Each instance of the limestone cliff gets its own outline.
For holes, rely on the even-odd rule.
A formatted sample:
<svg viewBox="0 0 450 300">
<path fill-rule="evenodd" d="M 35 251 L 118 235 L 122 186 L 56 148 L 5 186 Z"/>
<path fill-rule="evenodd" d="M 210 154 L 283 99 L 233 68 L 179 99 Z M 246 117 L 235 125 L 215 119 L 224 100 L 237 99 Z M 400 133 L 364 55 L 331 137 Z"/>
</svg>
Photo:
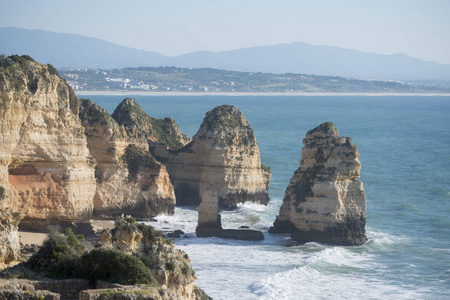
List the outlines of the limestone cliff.
<svg viewBox="0 0 450 300">
<path fill-rule="evenodd" d="M 8 210 L 0 209 L 0 270 L 6 267 L 19 261 L 20 247 L 19 237 L 18 230 L 18 224 L 20 220 L 19 214 L 13 214 Z"/>
<path fill-rule="evenodd" d="M 366 242 L 365 227 L 365 212 L 366 208 L 365 195 L 362 182 L 358 181 L 360 174 L 361 165 L 359 159 L 358 149 L 349 137 L 339 137 L 338 131 L 331 122 L 326 122 L 308 132 L 303 142 L 304 146 L 300 163 L 300 168 L 296 170 L 285 193 L 282 206 L 274 224 L 269 232 L 273 233 L 290 232 L 293 239 L 300 242 L 308 242 L 312 241 L 344 245 L 359 245 Z"/>
<path fill-rule="evenodd" d="M 134 255 L 140 258 L 151 270 L 160 285 L 176 295 L 175 299 L 201 299 L 200 294 L 207 298 L 203 291 L 195 286 L 195 273 L 190 264 L 190 260 L 187 254 L 182 251 L 175 248 L 172 240 L 163 238 L 159 232 L 155 231 L 152 227 L 141 224 L 137 224 L 133 219 L 117 219 L 113 230 L 107 230 L 102 233 L 101 238 L 104 247 L 117 249 L 125 253 Z"/>
<path fill-rule="evenodd" d="M 99 107 L 89 99 L 81 99 L 79 116 L 85 129 L 89 149 L 91 154 L 96 159 L 95 175 L 97 182 L 96 192 L 93 200 L 95 215 L 115 215 L 125 213 L 140 217 L 165 213 L 172 214 L 174 210 L 175 200 L 174 190 L 164 165 L 154 159 L 148 150 L 146 135 L 139 136 L 136 128 L 120 126 L 104 109 Z M 127 115 L 122 113 L 122 119 Z"/>
<path fill-rule="evenodd" d="M 66 81 L 58 75 L 55 68 L 37 63 L 27 56 L 2 58 L 0 68 L 0 184 L 3 188 L 7 197 L 1 200 L 2 207 L 10 207 L 12 211 L 18 211 L 26 219 L 78 219 L 90 216 L 94 207 L 92 201 L 95 192 L 94 161 L 89 152 L 83 128 L 78 117 L 78 99 Z"/>
<path fill-rule="evenodd" d="M 191 142 L 178 151 L 173 151 L 167 164 L 169 173 L 174 186 L 178 205 L 196 205 L 200 203 L 202 194 L 211 184 L 215 186 L 219 200 L 219 205 L 224 208 L 235 208 L 239 202 L 251 201 L 265 204 L 269 203 L 268 190 L 271 174 L 261 168 L 260 154 L 254 133 L 248 122 L 242 113 L 233 106 L 223 105 L 213 109 L 207 113 L 198 131 Z"/>
</svg>

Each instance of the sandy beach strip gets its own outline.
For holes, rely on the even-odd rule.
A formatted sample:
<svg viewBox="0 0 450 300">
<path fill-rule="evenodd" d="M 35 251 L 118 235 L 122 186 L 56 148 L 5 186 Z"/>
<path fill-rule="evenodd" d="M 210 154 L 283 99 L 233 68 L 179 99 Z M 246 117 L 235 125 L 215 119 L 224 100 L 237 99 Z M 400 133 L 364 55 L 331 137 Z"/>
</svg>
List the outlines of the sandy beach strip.
<svg viewBox="0 0 450 300">
<path fill-rule="evenodd" d="M 43 233 L 26 231 L 19 231 L 20 242 L 24 245 L 28 244 L 29 245 L 34 244 L 39 245 L 39 246 L 43 244 L 44 240 L 48 237 L 48 234 L 47 233 Z"/>
<path fill-rule="evenodd" d="M 19 230 L 19 232 L 20 242 L 24 245 L 29 244 L 27 245 L 35 244 L 41 246 L 45 240 L 48 236 L 48 233 L 31 231 Z M 99 220 L 93 219 L 91 220 L 90 221 L 91 225 L 94 232 L 98 232 L 104 229 L 113 229 L 114 227 L 114 221 L 112 220 Z"/>
</svg>

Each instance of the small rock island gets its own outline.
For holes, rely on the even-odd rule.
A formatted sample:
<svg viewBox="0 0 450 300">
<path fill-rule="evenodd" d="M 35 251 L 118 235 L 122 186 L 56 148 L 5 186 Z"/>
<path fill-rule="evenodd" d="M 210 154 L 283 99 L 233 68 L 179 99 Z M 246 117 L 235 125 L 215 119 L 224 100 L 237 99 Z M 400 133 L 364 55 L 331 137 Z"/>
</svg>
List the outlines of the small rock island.
<svg viewBox="0 0 450 300">
<path fill-rule="evenodd" d="M 360 175 L 361 166 L 358 149 L 349 137 L 339 137 L 339 133 L 333 123 L 327 122 L 309 131 L 303 141 L 304 146 L 300 166 L 295 172 L 286 190 L 281 208 L 273 227 L 270 228 L 269 233 L 291 233 L 291 238 L 299 243 L 314 242 L 341 245 L 363 245 L 367 240 L 365 232 L 365 216 L 366 204 L 363 183 L 357 180 Z"/>
</svg>

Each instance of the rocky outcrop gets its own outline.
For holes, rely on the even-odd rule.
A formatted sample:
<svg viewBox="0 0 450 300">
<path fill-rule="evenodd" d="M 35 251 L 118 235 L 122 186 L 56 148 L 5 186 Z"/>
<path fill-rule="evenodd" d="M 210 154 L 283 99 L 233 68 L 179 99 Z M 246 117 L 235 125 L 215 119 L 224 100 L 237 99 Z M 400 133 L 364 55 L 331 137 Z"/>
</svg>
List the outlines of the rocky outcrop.
<svg viewBox="0 0 450 300">
<path fill-rule="evenodd" d="M 192 298 L 180 298 L 180 295 L 173 290 L 161 287 L 139 286 L 120 286 L 120 287 L 101 289 L 85 290 L 80 292 L 79 300 L 153 300 L 178 299 L 182 300 L 186 299 L 205 300 L 212 300 L 204 291 L 197 287 L 196 286 Z"/>
<path fill-rule="evenodd" d="M 170 176 L 174 186 L 178 205 L 196 205 L 200 203 L 203 192 L 212 184 L 216 187 L 220 207 L 228 209 L 236 207 L 238 203 L 249 201 L 265 204 L 269 203 L 268 190 L 271 174 L 261 167 L 260 154 L 254 133 L 248 122 L 242 113 L 233 106 L 223 105 L 213 109 L 207 113 L 198 131 L 191 142 L 178 151 L 172 151 L 167 165 Z"/>
<path fill-rule="evenodd" d="M 20 256 L 20 245 L 18 229 L 18 224 L 20 220 L 19 214 L 15 214 L 6 209 L 0 209 L 0 270 L 6 267 L 14 264 L 19 262 Z"/>
<path fill-rule="evenodd" d="M 175 248 L 172 240 L 163 238 L 159 232 L 155 231 L 152 227 L 141 224 L 137 224 L 133 219 L 117 219 L 114 230 L 107 230 L 102 233 L 101 238 L 104 247 L 117 249 L 125 253 L 137 256 L 147 265 L 160 285 L 178 296 L 174 299 L 198 299 L 199 290 L 194 284 L 196 277 L 191 265 L 188 255 L 182 251 Z"/>
<path fill-rule="evenodd" d="M 175 205 L 175 193 L 165 166 L 153 158 L 148 149 L 147 135 L 142 132 L 137 122 L 131 123 L 133 112 L 131 116 L 123 110 L 116 109 L 116 114 L 122 122 L 122 127 L 104 110 L 88 99 L 81 99 L 80 104 L 80 111 L 79 115 L 87 137 L 87 145 L 91 154 L 96 159 L 95 175 L 97 183 L 95 195 L 93 200 L 95 215 L 103 216 L 119 215 L 125 213 L 138 217 L 145 217 L 162 213 L 173 214 Z M 118 107 L 138 106 L 133 99 L 125 99 Z M 141 116 L 145 113 L 138 110 Z"/>
<path fill-rule="evenodd" d="M 264 236 L 262 232 L 254 230 L 242 229 L 223 229 L 221 223 L 221 217 L 219 211 L 219 200 L 214 185 L 211 184 L 203 193 L 201 204 L 197 207 L 198 215 L 198 225 L 196 229 L 196 233 L 197 237 L 218 237 L 228 239 L 244 240 L 257 241 L 264 240 Z"/>
<path fill-rule="evenodd" d="M 91 215 L 93 210 L 93 197 L 95 192 L 94 161 L 89 152 L 84 130 L 78 117 L 78 99 L 66 81 L 58 75 L 55 68 L 37 63 L 27 56 L 13 56 L 3 60 L 0 69 L 0 186 L 4 187 L 5 198 L 1 200 L 1 205 L 21 213 L 24 218 L 64 220 L 82 219 Z"/>
<path fill-rule="evenodd" d="M 47 291 L 36 291 L 8 290 L 0 290 L 0 300 L 12 300 L 10 299 L 19 300 L 59 300 L 61 299 L 59 294 L 54 293 Z"/>
<path fill-rule="evenodd" d="M 168 150 L 173 150 L 180 149 L 191 141 L 186 135 L 182 133 L 175 121 L 169 117 L 168 118 L 160 119 L 150 117 L 134 99 L 130 98 L 125 98 L 118 106 L 113 113 L 112 116 L 120 126 L 123 126 L 129 137 L 134 140 L 136 144 L 140 142 L 146 145 L 148 144 L 155 155 L 165 158 L 168 158 Z"/>
<path fill-rule="evenodd" d="M 349 137 L 339 137 L 338 131 L 331 122 L 327 122 L 308 132 L 303 142 L 304 146 L 300 163 L 300 168 L 296 170 L 285 193 L 282 206 L 273 227 L 268 232 L 273 233 L 290 232 L 292 239 L 302 243 L 314 241 L 332 244 L 347 245 L 360 245 L 366 242 L 365 227 L 365 212 L 366 208 L 365 195 L 362 182 L 358 181 L 360 174 L 361 165 L 359 159 L 358 149 Z"/>
</svg>

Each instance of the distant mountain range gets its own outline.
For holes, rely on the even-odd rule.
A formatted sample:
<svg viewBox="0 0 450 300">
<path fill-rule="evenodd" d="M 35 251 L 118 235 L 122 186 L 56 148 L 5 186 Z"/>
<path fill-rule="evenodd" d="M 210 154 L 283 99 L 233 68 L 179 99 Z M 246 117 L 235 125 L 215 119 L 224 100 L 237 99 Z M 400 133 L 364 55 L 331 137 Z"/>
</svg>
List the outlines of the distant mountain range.
<svg viewBox="0 0 450 300">
<path fill-rule="evenodd" d="M 154 52 L 138 50 L 97 39 L 71 34 L 57 33 L 39 30 L 30 30 L 8 27 L 0 29 L 0 52 L 7 55 L 16 54 L 26 54 L 43 63 L 49 63 L 60 69 L 67 68 L 109 69 L 126 67 L 165 66 L 172 66 L 190 68 L 214 68 L 226 70 L 251 72 L 286 73 L 339 76 L 354 78 L 378 78 L 386 80 L 439 80 L 450 81 L 450 65 L 424 61 L 403 54 L 385 55 L 368 53 L 335 47 L 323 46 L 317 46 L 300 42 L 296 43 L 265 46 L 218 52 L 203 51 L 195 52 L 175 57 L 170 57 Z"/>
</svg>

